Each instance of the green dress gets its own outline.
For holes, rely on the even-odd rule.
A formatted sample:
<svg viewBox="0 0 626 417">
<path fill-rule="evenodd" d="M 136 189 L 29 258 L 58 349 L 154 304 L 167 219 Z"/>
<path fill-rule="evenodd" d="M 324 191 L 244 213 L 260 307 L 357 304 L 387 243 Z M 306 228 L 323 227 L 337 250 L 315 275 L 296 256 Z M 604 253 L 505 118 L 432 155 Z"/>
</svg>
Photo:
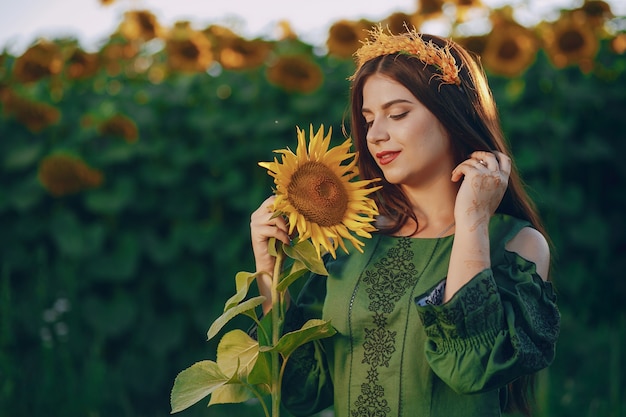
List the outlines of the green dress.
<svg viewBox="0 0 626 417">
<path fill-rule="evenodd" d="M 310 343 L 298 349 L 287 364 L 282 395 L 284 406 L 295 415 L 304 416 L 313 414 L 333 405 L 336 417 L 409 417 L 500 416 L 506 390 L 501 388 L 521 375 L 533 373 L 549 365 L 554 357 L 560 318 L 551 284 L 542 280 L 536 273 L 534 264 L 503 248 L 528 223 L 506 215 L 496 214 L 490 222 L 490 240 L 492 267 L 478 274 L 445 304 L 425 302 L 445 280 L 454 236 L 439 238 L 404 238 L 377 234 L 366 244 L 364 254 L 356 252 L 327 261 L 328 277 L 311 275 L 290 311 L 290 320 L 295 327 L 311 318 L 329 319 L 337 332 L 333 337 Z"/>
</svg>

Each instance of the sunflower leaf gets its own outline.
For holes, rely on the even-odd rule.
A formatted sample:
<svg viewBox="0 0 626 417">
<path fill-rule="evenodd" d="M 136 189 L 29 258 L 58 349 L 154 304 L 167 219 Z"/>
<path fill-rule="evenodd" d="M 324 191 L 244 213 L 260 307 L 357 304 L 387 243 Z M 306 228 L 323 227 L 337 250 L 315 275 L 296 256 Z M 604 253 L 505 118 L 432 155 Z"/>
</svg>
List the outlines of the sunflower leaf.
<svg viewBox="0 0 626 417">
<path fill-rule="evenodd" d="M 309 271 L 307 268 L 303 268 L 295 271 L 291 273 L 281 280 L 277 286 L 277 290 L 281 292 L 286 290 L 289 286 L 290 285 Z"/>
<path fill-rule="evenodd" d="M 253 273 L 241 271 L 237 273 L 235 278 L 236 284 L 236 294 L 231 297 L 225 304 L 224 311 L 226 311 L 238 304 L 243 300 L 244 300 L 248 292 L 251 282 L 261 273 Z"/>
<path fill-rule="evenodd" d="M 181 411 L 193 405 L 222 386 L 228 383 L 231 378 L 223 374 L 216 362 L 205 360 L 196 363 L 179 373 L 176 378 L 171 393 L 170 404 L 171 402 L 172 414 Z"/>
<path fill-rule="evenodd" d="M 231 319 L 240 314 L 245 313 L 249 310 L 251 310 L 262 304 L 266 297 L 262 296 L 257 296 L 241 303 L 233 307 L 226 311 L 219 317 L 213 322 L 207 333 L 208 340 L 214 337 Z"/>
<path fill-rule="evenodd" d="M 259 352 L 257 360 L 248 377 L 248 384 L 255 385 L 260 388 L 269 393 L 270 387 L 272 382 L 271 379 L 271 356 L 269 352 Z"/>
<path fill-rule="evenodd" d="M 208 406 L 217 404 L 236 403 L 242 403 L 254 397 L 253 393 L 245 384 L 228 384 L 218 387 L 212 394 Z"/>
<path fill-rule="evenodd" d="M 276 238 L 271 237 L 273 238 L 269 238 L 268 243 L 268 251 L 270 255 L 276 257 L 277 255 L 277 251 L 276 247 L 278 242 L 276 239 Z"/>
<path fill-rule="evenodd" d="M 308 239 L 306 240 L 299 241 L 291 246 L 284 245 L 283 248 L 286 255 L 303 263 L 308 270 L 320 275 L 329 275 L 322 260 L 318 256 L 313 244 Z"/>
<path fill-rule="evenodd" d="M 298 330 L 287 333 L 281 337 L 278 343 L 273 347 L 261 347 L 261 352 L 268 352 L 276 350 L 286 359 L 299 347 L 308 342 L 333 336 L 336 332 L 330 323 L 331 322 L 317 319 L 310 319 Z"/>
<path fill-rule="evenodd" d="M 256 362 L 259 352 L 259 343 L 243 331 L 239 329 L 235 329 L 225 334 L 220 341 L 217 348 L 217 363 L 224 374 L 229 375 L 235 375 L 237 372 L 239 378 L 245 380 L 250 373 Z"/>
</svg>

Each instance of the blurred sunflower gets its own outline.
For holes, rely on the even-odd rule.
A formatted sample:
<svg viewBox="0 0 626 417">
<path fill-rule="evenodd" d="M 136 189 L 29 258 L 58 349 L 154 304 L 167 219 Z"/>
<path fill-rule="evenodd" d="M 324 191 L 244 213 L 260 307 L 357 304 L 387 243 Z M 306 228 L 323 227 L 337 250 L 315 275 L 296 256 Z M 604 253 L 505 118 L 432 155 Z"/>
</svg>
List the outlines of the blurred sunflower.
<svg viewBox="0 0 626 417">
<path fill-rule="evenodd" d="M 222 25 L 213 24 L 201 31 L 210 41 L 215 51 L 219 50 L 220 45 L 225 42 L 228 42 L 229 40 L 237 38 L 239 35 L 229 28 Z"/>
<path fill-rule="evenodd" d="M 125 115 L 120 114 L 116 114 L 99 125 L 97 130 L 103 135 L 108 135 L 121 137 L 129 143 L 136 142 L 139 136 L 137 127 L 134 121 Z"/>
<path fill-rule="evenodd" d="M 16 94 L 10 89 L 7 88 L 2 90 L 2 94 L 0 96 L 3 106 L 4 113 L 10 115 L 12 114 L 19 122 L 27 127 L 32 133 L 38 133 L 47 127 L 58 122 L 61 116 L 61 112 L 56 108 L 46 103 L 34 101 L 21 97 Z"/>
<path fill-rule="evenodd" d="M 259 39 L 255 40 L 247 40 L 241 37 L 236 37 L 221 45 L 219 51 L 218 60 L 225 69 L 232 70 L 252 69 L 261 66 L 265 61 L 269 55 L 272 49 L 271 43 Z"/>
<path fill-rule="evenodd" d="M 366 40 L 368 36 L 368 31 L 372 29 L 373 23 L 365 20 L 355 21 L 341 20 L 334 23 L 329 30 L 329 35 L 326 44 L 329 54 L 338 57 L 346 59 L 351 58 L 355 51 L 362 46 L 362 42 Z"/>
<path fill-rule="evenodd" d="M 482 7 L 483 5 L 482 1 L 480 0 L 452 0 L 451 3 L 454 4 L 459 7 Z"/>
<path fill-rule="evenodd" d="M 554 66 L 558 68 L 563 68 L 569 65 L 576 64 L 585 72 L 589 70 L 593 64 L 593 60 L 599 48 L 599 41 L 597 38 L 592 26 L 588 21 L 584 14 L 578 13 L 571 13 L 562 16 L 556 22 L 542 25 L 542 35 L 547 53 Z"/>
<path fill-rule="evenodd" d="M 426 16 L 430 17 L 434 17 L 442 13 L 445 0 L 418 0 L 418 6 L 417 13 Z"/>
<path fill-rule="evenodd" d="M 372 223 L 378 212 L 376 205 L 367 195 L 381 187 L 368 187 L 377 180 L 350 181 L 358 175 L 355 154 L 349 152 L 352 144 L 349 138 L 343 144 L 329 149 L 330 145 L 332 129 L 324 137 L 323 124 L 315 134 L 310 126 L 310 142 L 307 149 L 305 132 L 297 127 L 298 146 L 295 155 L 289 148 L 274 151 L 283 156 L 280 163 L 276 157 L 273 162 L 259 162 L 260 166 L 268 170 L 269 175 L 273 177 L 276 185 L 274 211 L 287 217 L 289 221 L 290 235 L 296 229 L 300 240 L 311 239 L 319 257 L 323 248 L 336 258 L 336 250 L 339 246 L 347 253 L 343 239 L 350 241 L 355 248 L 362 252 L 363 243 L 352 234 L 368 239 L 375 229 Z"/>
<path fill-rule="evenodd" d="M 485 67 L 495 74 L 508 77 L 515 77 L 521 75 L 535 60 L 539 45 L 538 40 L 532 31 L 525 27 L 513 22 L 509 22 L 496 25 L 487 37 L 485 46 L 481 54 L 483 62 Z"/>
<path fill-rule="evenodd" d="M 66 73 L 68 78 L 73 79 L 83 79 L 88 78 L 96 74 L 100 67 L 99 57 L 97 53 L 89 53 L 79 48 L 76 48 L 69 57 L 66 62 Z"/>
<path fill-rule="evenodd" d="M 22 82 L 27 83 L 34 82 L 46 77 L 57 74 L 61 71 L 63 64 L 61 53 L 59 46 L 54 43 L 44 40 L 40 40 L 30 47 L 19 57 L 15 61 L 13 71 L 17 79 Z"/>
<path fill-rule="evenodd" d="M 291 92 L 310 93 L 318 89 L 322 85 L 323 79 L 322 69 L 306 55 L 294 55 L 292 56 L 279 56 L 276 61 L 268 67 L 266 75 L 269 82 L 282 88 L 286 91 Z"/>
<path fill-rule="evenodd" d="M 606 21 L 614 16 L 611 9 L 610 5 L 604 1 L 598 0 L 586 0 L 580 8 L 580 9 L 573 11 L 575 12 L 579 11 L 585 14 L 588 20 L 592 25 L 594 27 L 598 28 L 603 26 Z"/>
<path fill-rule="evenodd" d="M 468 36 L 459 38 L 455 38 L 456 42 L 469 51 L 477 55 L 482 55 L 486 47 L 487 43 L 488 35 L 475 35 L 473 36 Z"/>
<path fill-rule="evenodd" d="M 178 21 L 168 35 L 166 41 L 166 48 L 168 59 L 168 63 L 171 69 L 186 72 L 201 72 L 205 71 L 213 61 L 212 46 L 208 38 L 201 32 L 192 29 L 189 22 L 185 21 Z"/>
<path fill-rule="evenodd" d="M 114 33 L 110 38 L 108 42 L 100 51 L 100 60 L 102 65 L 110 76 L 118 75 L 129 62 L 138 55 L 139 50 L 136 44 L 131 42 L 127 39 L 118 33 Z"/>
<path fill-rule="evenodd" d="M 399 34 L 407 32 L 407 27 L 411 28 L 419 26 L 414 20 L 413 16 L 406 14 L 407 13 L 396 12 L 387 17 L 382 23 L 383 27 L 388 28 L 391 33 L 395 34 Z"/>
<path fill-rule="evenodd" d="M 38 179 L 45 189 L 53 195 L 57 197 L 76 193 L 86 189 L 98 187 L 103 183 L 103 174 L 98 170 L 92 168 L 79 158 L 73 155 L 65 154 L 54 154 L 46 157 L 40 162 L 38 172 Z"/>
<path fill-rule="evenodd" d="M 130 40 L 138 40 L 147 41 L 161 36 L 162 32 L 162 28 L 159 24 L 155 15 L 149 11 L 145 10 L 134 10 L 125 12 L 124 17 L 119 26 L 119 33 L 127 39 Z"/>
</svg>

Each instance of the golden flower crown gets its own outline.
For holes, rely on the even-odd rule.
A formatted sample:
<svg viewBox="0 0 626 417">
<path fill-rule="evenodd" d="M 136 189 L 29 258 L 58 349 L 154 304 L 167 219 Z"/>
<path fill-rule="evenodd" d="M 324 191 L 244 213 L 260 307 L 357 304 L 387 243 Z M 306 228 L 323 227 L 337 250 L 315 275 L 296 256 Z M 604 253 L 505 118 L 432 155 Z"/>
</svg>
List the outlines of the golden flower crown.
<svg viewBox="0 0 626 417">
<path fill-rule="evenodd" d="M 441 84 L 451 84 L 460 85 L 459 68 L 457 67 L 455 58 L 451 54 L 449 44 L 442 48 L 436 45 L 431 41 L 425 42 L 415 28 L 411 30 L 407 28 L 407 32 L 399 35 L 394 35 L 388 29 L 386 33 L 380 25 L 375 29 L 369 31 L 370 37 L 355 53 L 356 63 L 357 67 L 355 75 L 364 63 L 379 56 L 399 53 L 414 56 L 425 64 L 434 66 L 440 73 L 433 76 L 441 80 Z"/>
</svg>

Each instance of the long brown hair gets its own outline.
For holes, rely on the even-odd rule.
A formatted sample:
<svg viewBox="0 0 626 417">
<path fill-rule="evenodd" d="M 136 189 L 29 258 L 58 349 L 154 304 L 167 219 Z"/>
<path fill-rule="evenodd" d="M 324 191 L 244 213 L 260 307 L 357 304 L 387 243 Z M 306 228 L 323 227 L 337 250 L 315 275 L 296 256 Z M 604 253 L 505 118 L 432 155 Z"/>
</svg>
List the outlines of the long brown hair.
<svg viewBox="0 0 626 417">
<path fill-rule="evenodd" d="M 461 81 L 460 85 L 439 83 L 437 69 L 424 64 L 416 57 L 402 53 L 379 56 L 365 63 L 354 76 L 351 91 L 351 132 L 359 157 L 360 176 L 364 179 L 383 178 L 383 187 L 373 197 L 378 205 L 380 214 L 390 220 L 389 225 L 381 229 L 382 233 L 393 234 L 411 219 L 417 224 L 417 219 L 406 196 L 400 186 L 386 182 L 383 174 L 368 150 L 366 141 L 367 127 L 362 113 L 364 84 L 371 75 L 378 73 L 386 76 L 402 84 L 426 107 L 435 115 L 449 135 L 455 164 L 459 164 L 475 151 L 499 151 L 510 156 L 510 152 L 502 131 L 498 112 L 483 70 L 477 59 L 453 41 L 425 34 L 421 37 L 427 42 L 431 41 L 441 47 L 448 45 L 460 69 L 459 74 Z M 507 214 L 528 221 L 547 237 L 534 204 L 528 194 L 513 162 L 507 190 L 496 212 Z M 530 416 L 530 403 L 528 395 L 533 391 L 534 376 L 522 376 L 507 386 L 509 399 L 505 411 L 517 410 Z"/>
</svg>

